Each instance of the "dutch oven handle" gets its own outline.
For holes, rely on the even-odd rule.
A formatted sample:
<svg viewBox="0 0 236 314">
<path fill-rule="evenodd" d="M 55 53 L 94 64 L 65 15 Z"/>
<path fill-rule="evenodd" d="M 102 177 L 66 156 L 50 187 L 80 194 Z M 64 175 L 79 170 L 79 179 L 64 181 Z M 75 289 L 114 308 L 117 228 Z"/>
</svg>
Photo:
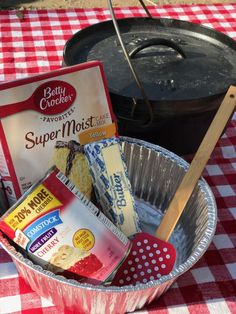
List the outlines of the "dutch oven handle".
<svg viewBox="0 0 236 314">
<path fill-rule="evenodd" d="M 141 82 L 133 66 L 130 58 L 122 39 L 120 33 L 119 28 L 114 12 L 112 4 L 112 0 L 108 0 L 108 5 L 112 19 L 119 41 L 126 58 L 132 73 L 137 84 L 139 88 L 143 98 L 147 106 L 148 110 L 149 118 L 142 123 L 143 126 L 148 126 L 152 124 L 153 118 L 153 112 L 151 103 L 149 101 L 145 91 Z M 139 0 L 139 1 L 144 9 L 148 16 L 152 18 L 152 17 L 142 0 Z M 135 108 L 134 106 L 131 112 L 131 118 L 134 114 Z"/>
<path fill-rule="evenodd" d="M 174 42 L 173 41 L 161 38 L 154 38 L 150 39 L 143 41 L 139 44 L 132 50 L 129 53 L 129 57 L 131 58 L 135 56 L 138 52 L 145 48 L 155 45 L 163 45 L 171 48 L 178 52 L 183 58 L 186 58 L 186 56 L 184 52 L 180 46 L 179 46 Z"/>
</svg>

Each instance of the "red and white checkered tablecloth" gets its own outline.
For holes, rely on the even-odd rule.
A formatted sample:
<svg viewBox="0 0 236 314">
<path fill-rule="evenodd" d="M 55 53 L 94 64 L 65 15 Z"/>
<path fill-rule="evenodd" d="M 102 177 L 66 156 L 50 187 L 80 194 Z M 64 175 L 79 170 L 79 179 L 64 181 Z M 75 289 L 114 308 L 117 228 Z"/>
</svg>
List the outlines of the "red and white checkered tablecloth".
<svg viewBox="0 0 236 314">
<path fill-rule="evenodd" d="M 198 263 L 189 271 L 180 277 L 168 292 L 160 298 L 136 313 L 181 314 L 189 313 L 194 314 L 204 313 L 219 314 L 236 313 L 236 195 L 236 113 L 235 113 L 224 135 L 218 143 L 203 175 L 210 185 L 215 196 L 218 208 L 218 222 L 215 236 L 208 250 Z M 23 11 L 19 13 L 15 11 L 0 11 L 0 81 L 11 80 L 60 68 L 62 60 L 62 53 L 65 42 L 74 33 L 83 28 L 95 23 L 110 19 L 109 9 L 85 9 Z M 0 313 L 60 313 L 53 304 L 37 295 L 24 281 L 19 275 L 10 257 L 4 250 L 0 248 Z M 156 17 L 166 17 L 190 21 L 212 27 L 236 39 L 236 4 L 217 4 L 213 5 L 183 5 L 149 7 L 151 14 Z M 115 9 L 118 18 L 124 17 L 145 16 L 144 10 L 140 7 Z"/>
</svg>

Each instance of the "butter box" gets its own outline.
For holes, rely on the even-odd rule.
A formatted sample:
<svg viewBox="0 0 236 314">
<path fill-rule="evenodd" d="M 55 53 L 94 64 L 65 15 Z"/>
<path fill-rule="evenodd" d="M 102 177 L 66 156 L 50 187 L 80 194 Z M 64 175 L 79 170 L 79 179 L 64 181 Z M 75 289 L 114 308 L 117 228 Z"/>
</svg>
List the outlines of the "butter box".
<svg viewBox="0 0 236 314">
<path fill-rule="evenodd" d="M 85 153 L 88 160 L 93 182 L 94 189 L 98 203 L 100 204 L 106 216 L 110 218 L 113 222 L 126 236 L 130 237 L 140 231 L 138 216 L 135 210 L 135 203 L 123 154 L 117 137 L 114 137 L 87 144 L 84 146 Z"/>
</svg>

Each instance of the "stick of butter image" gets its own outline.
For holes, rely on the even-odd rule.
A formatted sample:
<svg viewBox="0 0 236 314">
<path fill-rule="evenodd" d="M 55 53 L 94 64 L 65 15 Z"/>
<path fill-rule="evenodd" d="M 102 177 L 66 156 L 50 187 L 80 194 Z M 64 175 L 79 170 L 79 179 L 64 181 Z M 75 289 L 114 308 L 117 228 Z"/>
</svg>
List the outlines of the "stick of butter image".
<svg viewBox="0 0 236 314">
<path fill-rule="evenodd" d="M 121 149 L 118 138 L 113 137 L 111 138 L 87 144 L 84 147 L 85 154 L 88 160 L 93 181 L 94 190 L 97 200 L 100 204 L 105 215 L 112 220 L 115 225 L 127 236 L 129 237 L 140 231 L 138 216 L 135 210 L 135 203 L 131 188 L 130 180 L 129 179 L 127 169 Z"/>
</svg>

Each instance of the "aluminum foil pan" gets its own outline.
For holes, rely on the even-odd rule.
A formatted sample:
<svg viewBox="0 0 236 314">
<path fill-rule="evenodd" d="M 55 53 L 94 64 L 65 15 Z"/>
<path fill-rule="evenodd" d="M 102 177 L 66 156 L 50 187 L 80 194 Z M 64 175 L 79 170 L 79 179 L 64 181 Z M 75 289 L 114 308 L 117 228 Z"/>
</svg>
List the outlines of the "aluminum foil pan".
<svg viewBox="0 0 236 314">
<path fill-rule="evenodd" d="M 41 296 L 50 300 L 61 310 L 68 310 L 78 313 L 102 313 L 111 314 L 130 312 L 139 309 L 164 293 L 178 277 L 190 269 L 201 257 L 207 249 L 213 237 L 215 231 L 217 218 L 217 210 L 213 194 L 204 179 L 200 179 L 178 223 L 170 240 L 177 249 L 177 259 L 173 271 L 168 275 L 152 281 L 134 286 L 125 286 L 121 288 L 113 286 L 94 286 L 67 279 L 44 270 L 39 266 L 34 264 L 18 251 L 0 233 L 0 242 L 3 247 L 11 256 L 19 272 L 33 289 Z M 138 207 L 138 213 L 140 217 L 143 230 L 153 233 L 158 225 L 169 202 L 186 170 L 188 165 L 183 159 L 163 148 L 140 140 L 122 137 L 122 144 L 133 189 Z"/>
</svg>

